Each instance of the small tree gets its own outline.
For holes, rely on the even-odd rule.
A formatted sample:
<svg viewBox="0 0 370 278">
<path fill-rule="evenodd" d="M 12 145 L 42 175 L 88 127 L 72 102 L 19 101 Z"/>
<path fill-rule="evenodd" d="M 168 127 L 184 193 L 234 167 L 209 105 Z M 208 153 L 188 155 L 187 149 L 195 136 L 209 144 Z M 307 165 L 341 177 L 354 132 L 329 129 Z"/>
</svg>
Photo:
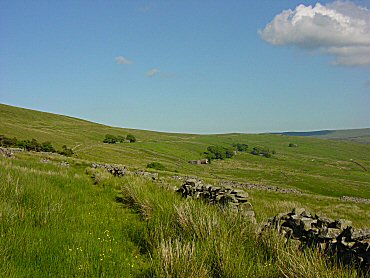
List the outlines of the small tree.
<svg viewBox="0 0 370 278">
<path fill-rule="evenodd" d="M 124 137 L 120 135 L 117 136 L 117 141 L 121 143 L 125 141 L 125 137 Z"/>
<path fill-rule="evenodd" d="M 106 138 L 102 141 L 105 143 L 113 144 L 117 142 L 118 140 L 119 139 L 115 136 L 110 134 L 106 134 L 105 137 Z"/>
<path fill-rule="evenodd" d="M 237 143 L 232 145 L 234 146 L 233 147 L 237 149 L 235 150 L 242 152 L 246 152 L 248 148 L 248 145 L 246 144 Z"/>
<path fill-rule="evenodd" d="M 271 151 L 267 148 L 259 147 L 254 147 L 252 151 L 251 150 L 251 154 L 256 155 L 262 156 L 268 158 L 269 158 L 273 155 L 271 154 L 275 154 L 275 150 Z"/>
<path fill-rule="evenodd" d="M 52 142 L 46 141 L 48 142 L 44 142 L 41 144 L 41 148 L 40 146 L 41 151 L 48 152 L 55 152 L 55 150 L 51 143 Z"/>
<path fill-rule="evenodd" d="M 131 143 L 136 142 L 136 139 L 134 135 L 130 134 L 129 133 L 126 137 L 126 140 L 130 142 Z"/>
<path fill-rule="evenodd" d="M 231 158 L 234 154 L 233 149 L 231 148 L 226 148 L 222 146 L 216 145 L 218 146 L 210 146 L 208 147 L 206 152 L 204 152 L 204 153 L 210 162 L 213 159 L 218 159 L 222 160 L 226 158 Z"/>
<path fill-rule="evenodd" d="M 72 156 L 74 154 L 73 150 L 69 148 L 65 145 L 63 145 L 62 148 L 62 150 L 58 152 L 59 154 L 67 156 Z"/>
</svg>

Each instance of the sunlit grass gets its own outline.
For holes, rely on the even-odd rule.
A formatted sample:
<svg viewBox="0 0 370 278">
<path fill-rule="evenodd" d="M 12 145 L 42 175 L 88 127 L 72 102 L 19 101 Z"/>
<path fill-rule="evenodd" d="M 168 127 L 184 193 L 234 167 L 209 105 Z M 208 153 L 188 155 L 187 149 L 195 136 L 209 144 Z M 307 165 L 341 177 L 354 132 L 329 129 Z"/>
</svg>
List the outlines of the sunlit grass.
<svg viewBox="0 0 370 278">
<path fill-rule="evenodd" d="M 76 276 L 95 277 L 127 277 L 145 272 L 148 264 L 148 259 L 140 253 L 140 248 L 134 243 L 135 237 L 145 225 L 139 221 L 137 216 L 124 209 L 114 201 L 115 192 L 113 187 L 94 186 L 88 175 L 77 175 L 71 170 L 59 169 L 57 165 L 51 173 L 36 168 L 45 167 L 31 160 L 27 166 L 28 171 L 21 170 L 26 161 L 7 161 L 1 160 L 0 173 L 0 271 L 4 277 L 43 277 L 47 276 L 58 277 Z"/>
</svg>

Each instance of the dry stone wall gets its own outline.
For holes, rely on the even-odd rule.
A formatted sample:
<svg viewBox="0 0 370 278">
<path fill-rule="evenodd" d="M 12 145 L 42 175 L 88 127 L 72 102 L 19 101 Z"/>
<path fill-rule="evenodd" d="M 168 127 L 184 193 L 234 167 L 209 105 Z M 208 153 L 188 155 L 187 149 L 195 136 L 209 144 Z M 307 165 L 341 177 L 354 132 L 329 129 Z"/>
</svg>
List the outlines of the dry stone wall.
<svg viewBox="0 0 370 278">
<path fill-rule="evenodd" d="M 121 166 L 108 164 L 104 164 L 92 163 L 92 168 L 100 168 L 105 169 L 110 173 L 115 176 L 121 177 L 124 176 L 127 170 L 128 169 L 124 166 Z"/>
<path fill-rule="evenodd" d="M 249 217 L 255 223 L 255 214 L 252 206 L 248 199 L 248 194 L 242 190 L 238 189 L 234 189 L 230 187 L 221 187 L 204 184 L 201 180 L 195 179 L 187 179 L 177 191 L 185 198 L 195 198 L 204 200 L 212 204 L 217 204 L 226 205 L 237 212 L 243 213 L 244 215 Z"/>
<path fill-rule="evenodd" d="M 2 155 L 4 157 L 10 158 L 14 158 L 14 154 L 13 151 L 9 150 L 10 149 L 0 147 L 0 155 Z"/>
<path fill-rule="evenodd" d="M 271 191 L 280 193 L 291 194 L 295 194 L 299 195 L 303 194 L 302 192 L 296 189 L 290 188 L 281 188 L 276 186 L 268 185 L 264 185 L 249 183 L 244 183 L 235 181 L 221 180 L 220 183 L 221 186 L 226 186 L 242 188 L 250 189 L 254 189 L 266 191 Z"/>
<path fill-rule="evenodd" d="M 335 220 L 328 218 L 314 215 L 302 208 L 295 208 L 292 212 L 279 214 L 269 220 L 264 229 L 271 227 L 276 229 L 287 238 L 300 241 L 301 246 L 316 247 L 327 254 L 336 258 L 341 263 L 347 265 L 354 265 L 365 273 L 370 273 L 370 230 L 352 229 L 352 222 L 343 219 Z"/>
</svg>

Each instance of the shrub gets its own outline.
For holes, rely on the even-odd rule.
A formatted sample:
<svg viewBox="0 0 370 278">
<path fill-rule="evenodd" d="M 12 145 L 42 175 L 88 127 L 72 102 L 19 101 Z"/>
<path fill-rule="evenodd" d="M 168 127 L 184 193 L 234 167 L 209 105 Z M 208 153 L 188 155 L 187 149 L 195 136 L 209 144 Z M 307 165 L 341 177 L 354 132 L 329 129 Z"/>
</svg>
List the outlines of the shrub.
<svg viewBox="0 0 370 278">
<path fill-rule="evenodd" d="M 227 148 L 217 145 L 219 146 L 210 146 L 207 148 L 207 152 L 204 152 L 204 153 L 209 160 L 209 161 L 213 159 L 218 159 L 222 160 L 226 158 L 231 158 L 234 154 L 233 149 L 231 148 Z"/>
<path fill-rule="evenodd" d="M 235 143 L 237 144 L 233 144 L 233 147 L 238 151 L 242 152 L 246 152 L 248 148 L 248 145 L 247 144 Z"/>
<path fill-rule="evenodd" d="M 102 141 L 105 143 L 113 144 L 117 142 L 118 140 L 119 139 L 115 136 L 110 134 L 106 134 L 105 137 L 106 138 Z"/>
<path fill-rule="evenodd" d="M 129 133 L 126 137 L 126 141 L 127 140 L 131 143 L 136 142 L 136 139 L 134 135 L 130 134 Z"/>
<path fill-rule="evenodd" d="M 165 166 L 162 164 L 158 162 L 153 162 L 148 164 L 147 163 L 147 168 L 149 168 L 159 170 L 165 170 Z"/>
<path fill-rule="evenodd" d="M 62 148 L 62 150 L 57 152 L 59 153 L 59 154 L 67 156 L 72 156 L 74 154 L 73 150 L 69 148 L 65 145 L 63 145 Z"/>
<path fill-rule="evenodd" d="M 16 137 L 12 138 L 9 138 L 3 135 L 0 135 L 0 145 L 3 147 L 12 147 L 17 146 L 17 143 L 18 141 Z"/>
<path fill-rule="evenodd" d="M 56 151 L 52 145 L 51 142 L 47 141 L 48 142 L 43 142 L 40 147 L 41 149 L 41 151 L 46 152 L 56 152 Z"/>
<path fill-rule="evenodd" d="M 273 150 L 271 152 L 268 148 L 258 147 L 254 147 L 252 151 L 251 150 L 251 154 L 256 155 L 262 156 L 268 158 L 270 158 L 273 154 L 277 153 Z"/>
<path fill-rule="evenodd" d="M 125 141 L 125 137 L 124 137 L 120 135 L 118 136 L 117 137 L 117 141 L 121 143 L 123 143 Z"/>
</svg>

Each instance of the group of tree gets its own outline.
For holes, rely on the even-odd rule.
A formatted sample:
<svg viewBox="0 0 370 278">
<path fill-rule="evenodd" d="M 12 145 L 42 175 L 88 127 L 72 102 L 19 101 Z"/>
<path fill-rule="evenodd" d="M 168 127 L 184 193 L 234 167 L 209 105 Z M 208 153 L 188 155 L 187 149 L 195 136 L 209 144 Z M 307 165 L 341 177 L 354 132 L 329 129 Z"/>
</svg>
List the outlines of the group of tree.
<svg viewBox="0 0 370 278">
<path fill-rule="evenodd" d="M 215 159 L 224 160 L 222 159 L 230 158 L 234 156 L 234 148 L 231 147 L 227 148 L 219 145 L 213 145 L 208 147 L 206 152 L 204 152 L 204 154 L 209 161 L 209 162 Z"/>
<path fill-rule="evenodd" d="M 274 153 L 275 155 L 275 151 L 273 150 L 270 151 L 268 148 L 260 147 L 256 146 L 258 147 L 254 147 L 250 154 L 262 156 L 268 158 L 270 158 Z"/>
<path fill-rule="evenodd" d="M 73 150 L 69 148 L 65 145 L 63 146 L 61 151 L 57 151 L 52 145 L 50 141 L 48 141 L 40 143 L 35 139 L 27 140 L 18 140 L 16 137 L 10 138 L 3 135 L 0 135 L 0 146 L 8 148 L 11 147 L 17 148 L 21 148 L 27 151 L 44 152 L 58 153 L 67 156 L 71 156 L 74 154 Z"/>
<path fill-rule="evenodd" d="M 204 155 L 209 161 L 210 162 L 215 159 L 223 160 L 227 158 L 231 158 L 238 152 L 247 152 L 248 148 L 248 145 L 243 143 L 234 143 L 230 147 L 226 147 L 218 145 L 213 145 L 208 147 L 206 152 L 204 152 Z M 256 146 L 258 147 L 253 147 L 249 154 L 262 156 L 264 157 L 269 158 L 276 152 L 273 150 L 271 151 L 267 148 Z"/>
<path fill-rule="evenodd" d="M 106 143 L 110 144 L 121 143 L 127 141 L 131 143 L 136 142 L 136 139 L 134 135 L 130 134 L 129 134 L 125 137 L 124 137 L 120 135 L 117 136 L 109 134 L 106 134 L 104 139 L 103 142 Z"/>
<path fill-rule="evenodd" d="M 246 152 L 248 148 L 248 145 L 247 144 L 237 143 L 232 145 L 235 149 L 237 151 L 242 152 Z"/>
</svg>

